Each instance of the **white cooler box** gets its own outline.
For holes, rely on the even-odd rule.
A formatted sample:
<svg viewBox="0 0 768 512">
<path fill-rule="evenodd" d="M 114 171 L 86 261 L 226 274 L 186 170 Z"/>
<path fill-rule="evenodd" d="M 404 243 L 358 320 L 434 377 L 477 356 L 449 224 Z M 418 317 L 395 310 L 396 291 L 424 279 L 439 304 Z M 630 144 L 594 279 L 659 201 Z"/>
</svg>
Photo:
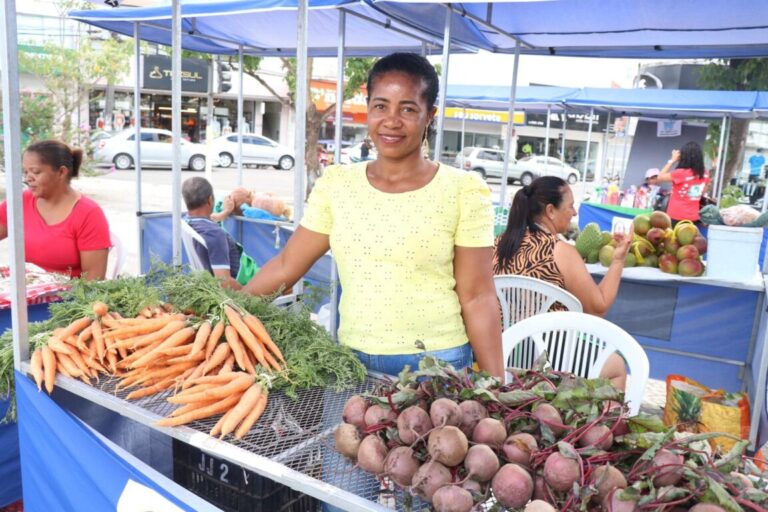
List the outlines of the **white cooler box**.
<svg viewBox="0 0 768 512">
<path fill-rule="evenodd" d="M 708 229 L 708 244 L 706 258 L 706 276 L 709 277 L 734 281 L 745 281 L 753 279 L 759 270 L 758 266 L 760 248 L 763 237 L 763 228 L 721 226 L 712 224 Z"/>
</svg>

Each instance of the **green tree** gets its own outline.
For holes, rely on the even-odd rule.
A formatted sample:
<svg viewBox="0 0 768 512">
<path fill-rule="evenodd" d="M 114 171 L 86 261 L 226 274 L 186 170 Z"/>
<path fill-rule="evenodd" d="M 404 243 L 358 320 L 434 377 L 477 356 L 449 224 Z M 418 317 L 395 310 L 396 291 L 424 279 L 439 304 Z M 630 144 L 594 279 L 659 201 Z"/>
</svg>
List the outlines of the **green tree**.
<svg viewBox="0 0 768 512">
<path fill-rule="evenodd" d="M 768 58 L 758 59 L 740 59 L 718 60 L 703 67 L 700 74 L 699 83 L 702 87 L 713 90 L 748 91 L 768 90 Z M 728 184 L 736 171 L 742 165 L 749 124 L 749 119 L 732 119 L 730 134 L 728 142 L 728 153 L 725 165 L 724 178 L 721 186 Z M 711 158 L 717 157 L 717 147 L 720 137 L 721 123 L 712 123 L 708 132 L 705 149 Z"/>
</svg>

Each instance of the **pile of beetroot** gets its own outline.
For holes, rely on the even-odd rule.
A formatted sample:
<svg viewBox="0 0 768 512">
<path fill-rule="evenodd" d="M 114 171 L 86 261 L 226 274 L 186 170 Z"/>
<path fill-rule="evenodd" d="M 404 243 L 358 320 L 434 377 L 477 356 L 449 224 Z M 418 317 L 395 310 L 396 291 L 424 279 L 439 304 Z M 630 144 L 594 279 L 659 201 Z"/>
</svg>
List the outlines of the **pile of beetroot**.
<svg viewBox="0 0 768 512">
<path fill-rule="evenodd" d="M 544 369 L 543 361 L 532 370 L 514 370 L 514 382 L 503 386 L 483 373 L 459 372 L 442 362 L 426 356 L 417 372 L 404 371 L 399 378 L 368 395 L 351 397 L 344 407 L 343 422 L 335 433 L 336 448 L 363 469 L 431 504 L 436 512 L 466 512 L 483 509 L 531 511 L 667 511 L 690 510 L 698 512 L 743 511 L 768 511 L 768 479 L 745 454 L 747 441 L 740 440 L 726 453 L 712 450 L 709 441 L 719 434 L 682 434 L 664 427 L 658 418 L 642 415 L 630 418 L 621 393 L 604 380 L 588 380 Z"/>
</svg>

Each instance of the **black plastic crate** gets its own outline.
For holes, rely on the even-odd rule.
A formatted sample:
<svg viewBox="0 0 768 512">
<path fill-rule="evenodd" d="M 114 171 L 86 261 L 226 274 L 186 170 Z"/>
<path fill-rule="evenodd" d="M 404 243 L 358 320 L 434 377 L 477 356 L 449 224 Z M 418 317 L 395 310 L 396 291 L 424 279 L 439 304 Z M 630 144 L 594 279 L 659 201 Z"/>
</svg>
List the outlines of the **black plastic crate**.
<svg viewBox="0 0 768 512">
<path fill-rule="evenodd" d="M 247 470 L 231 462 L 217 458 L 178 440 L 173 439 L 173 473 L 175 482 L 214 505 L 228 512 L 317 512 L 320 508 L 320 502 L 316 499 Z"/>
</svg>

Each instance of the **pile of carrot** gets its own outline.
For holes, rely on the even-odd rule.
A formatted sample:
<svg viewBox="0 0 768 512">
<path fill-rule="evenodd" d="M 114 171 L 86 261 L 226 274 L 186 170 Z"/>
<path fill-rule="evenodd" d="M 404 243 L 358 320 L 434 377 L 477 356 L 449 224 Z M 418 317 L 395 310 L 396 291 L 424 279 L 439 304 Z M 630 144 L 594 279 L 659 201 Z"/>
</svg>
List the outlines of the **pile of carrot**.
<svg viewBox="0 0 768 512">
<path fill-rule="evenodd" d="M 172 312 L 170 307 L 148 307 L 135 318 L 122 318 L 101 301 L 92 305 L 93 314 L 76 320 L 64 328 L 53 330 L 45 345 L 33 352 L 31 359 L 31 373 L 40 391 L 44 385 L 48 393 L 52 393 L 57 372 L 90 384 L 102 374 L 120 378 L 116 389 L 135 388 L 127 395 L 127 399 L 138 399 L 172 388 L 175 393 L 167 400 L 180 406 L 171 415 L 157 423 L 162 426 L 176 426 L 222 414 L 224 414 L 210 434 L 225 436 L 233 432 L 238 439 L 245 434 L 266 409 L 268 391 L 259 374 L 285 371 L 285 359 L 259 318 L 230 305 L 222 306 L 222 318 L 204 319 L 194 324 L 186 315 Z"/>
</svg>

